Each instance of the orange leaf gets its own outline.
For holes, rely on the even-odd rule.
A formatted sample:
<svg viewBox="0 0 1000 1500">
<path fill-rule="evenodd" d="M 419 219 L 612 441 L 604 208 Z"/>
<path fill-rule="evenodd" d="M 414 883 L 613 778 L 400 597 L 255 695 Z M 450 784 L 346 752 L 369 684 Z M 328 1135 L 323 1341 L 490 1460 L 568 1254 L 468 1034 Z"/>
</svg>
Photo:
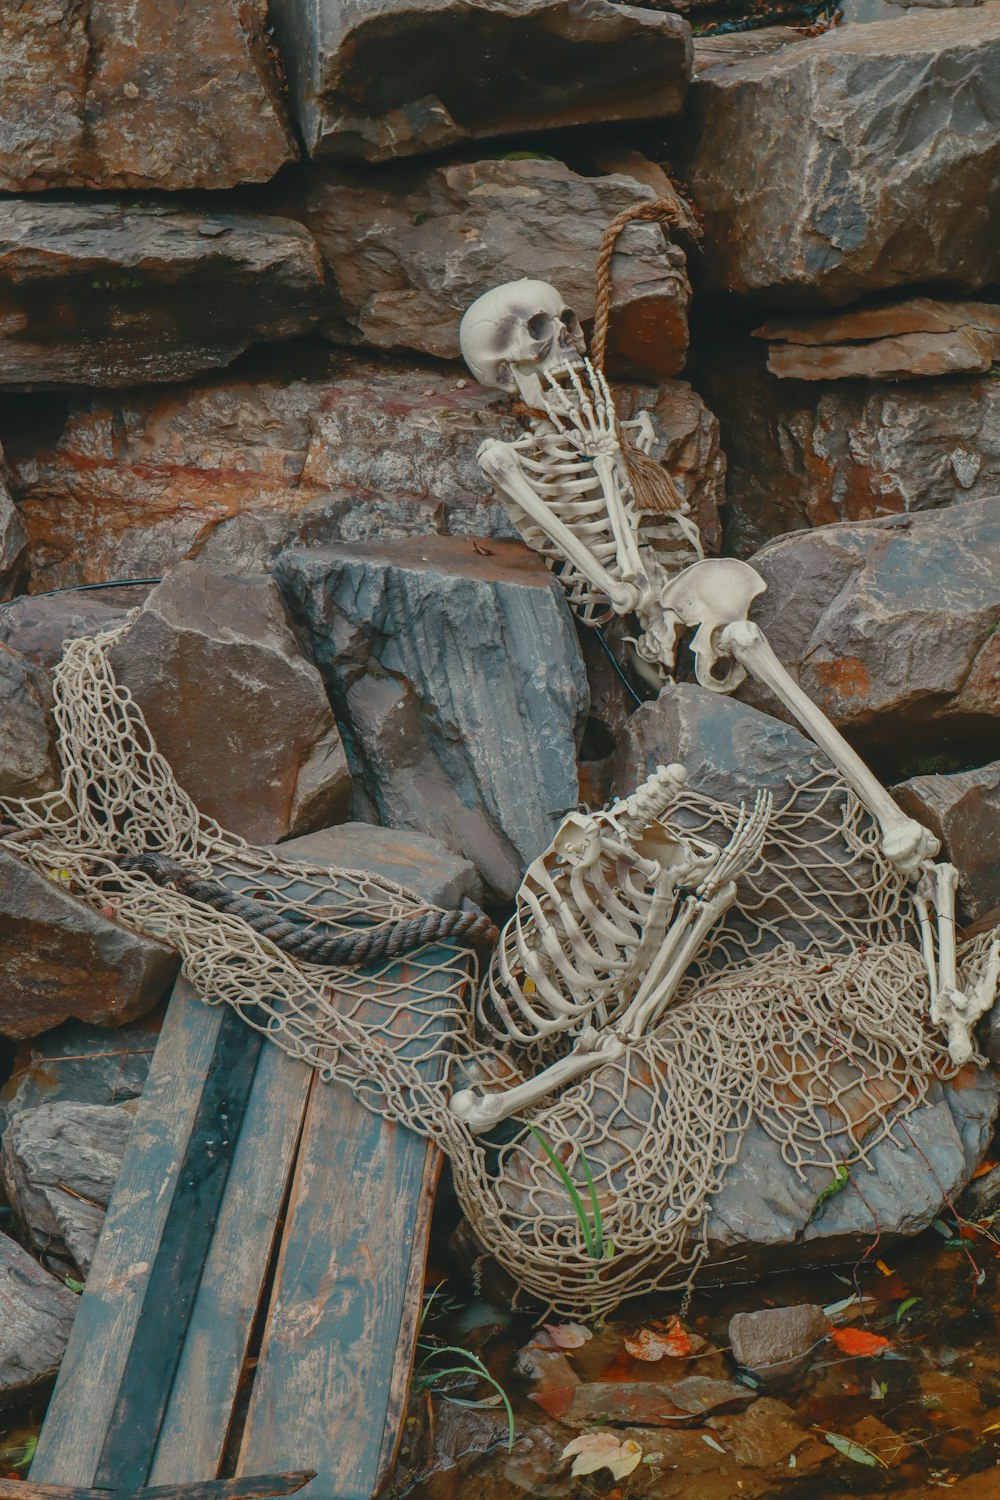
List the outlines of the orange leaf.
<svg viewBox="0 0 1000 1500">
<path fill-rule="evenodd" d="M 633 1358 L 647 1362 L 658 1361 L 664 1357 L 687 1358 L 692 1352 L 691 1339 L 676 1316 L 665 1332 L 642 1327 L 633 1338 L 625 1338 L 624 1347 Z"/>
<path fill-rule="evenodd" d="M 977 1167 L 972 1174 L 972 1178 L 976 1179 L 986 1175 L 995 1169 L 998 1163 L 989 1159 L 984 1159 Z"/>
<path fill-rule="evenodd" d="M 839 1352 L 848 1356 L 869 1357 L 880 1355 L 886 1348 L 890 1347 L 891 1340 L 879 1335 L 870 1333 L 862 1329 L 847 1326 L 840 1328 L 830 1328 L 830 1338 Z"/>
</svg>

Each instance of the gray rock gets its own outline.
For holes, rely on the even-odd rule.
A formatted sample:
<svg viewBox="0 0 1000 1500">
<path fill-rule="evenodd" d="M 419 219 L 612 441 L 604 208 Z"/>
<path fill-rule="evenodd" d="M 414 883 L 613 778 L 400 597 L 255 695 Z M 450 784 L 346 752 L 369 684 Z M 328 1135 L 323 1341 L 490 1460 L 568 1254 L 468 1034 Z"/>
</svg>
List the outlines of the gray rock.
<svg viewBox="0 0 1000 1500">
<path fill-rule="evenodd" d="M 517 888 L 525 866 L 547 845 L 564 811 L 577 805 L 576 745 L 588 704 L 586 681 L 573 624 L 559 587 L 522 543 L 493 542 L 486 557 L 469 540 L 429 539 L 288 552 L 278 560 L 277 578 L 308 637 L 345 737 L 361 808 L 370 820 L 432 835 L 477 865 L 489 898 L 507 900 Z"/>
<path fill-rule="evenodd" d="M 182 379 L 204 369 L 228 364 L 252 343 L 285 338 L 308 331 L 318 323 L 324 285 L 323 265 L 315 243 L 298 222 L 244 212 L 194 211 L 155 204 L 9 199 L 0 204 L 0 299 L 5 310 L 0 332 L 0 386 L 21 390 L 130 385 Z"/>
<path fill-rule="evenodd" d="M 134 588 L 85 590 L 62 593 L 18 596 L 0 608 L 0 641 L 13 649 L 32 664 L 48 669 L 55 667 L 61 658 L 65 641 L 105 630 L 123 621 L 131 609 L 141 606 L 149 592 L 149 585 Z"/>
<path fill-rule="evenodd" d="M 109 1029 L 72 1021 L 21 1044 L 16 1052 L 12 1074 L 0 1090 L 0 1136 L 15 1113 L 45 1104 L 65 1101 L 106 1106 L 139 1097 L 148 1074 L 159 1031 L 155 1024 L 139 1022 Z"/>
<path fill-rule="evenodd" d="M 151 593 L 135 621 L 111 649 L 110 660 L 119 681 L 129 689 L 145 717 L 158 747 L 200 810 L 251 842 L 264 843 L 322 826 L 348 813 L 352 784 L 344 750 L 318 671 L 303 655 L 274 581 L 267 576 L 229 574 L 198 561 L 179 564 Z"/>
<path fill-rule="evenodd" d="M 26 570 L 28 535 L 5 482 L 6 472 L 2 450 L 0 448 L 0 600 L 6 600 L 14 594 L 23 581 Z"/>
<path fill-rule="evenodd" d="M 799 1372 L 808 1363 L 813 1349 L 827 1336 L 829 1322 L 821 1307 L 813 1304 L 800 1304 L 795 1306 L 770 1308 L 738 1313 L 729 1322 L 729 1337 L 733 1360 L 770 1384 Z"/>
<path fill-rule="evenodd" d="M 1000 760 L 986 766 L 965 772 L 915 776 L 893 788 L 893 795 L 906 812 L 929 827 L 942 841 L 944 854 L 959 870 L 959 914 L 964 921 L 977 922 L 1000 905 Z"/>
<path fill-rule="evenodd" d="M 568 125 L 665 116 L 679 111 L 690 70 L 690 32 L 680 17 L 594 0 L 391 0 L 345 0 L 317 7 L 302 0 L 273 0 L 269 12 L 287 68 L 293 103 L 308 152 L 315 158 L 382 160 L 441 148 L 455 142 Z"/>
<path fill-rule="evenodd" d="M 43 876 L 5 851 L 0 849 L 0 972 L 4 973 L 0 1034 L 17 1039 L 35 1036 L 73 1017 L 98 1024 L 115 1025 L 147 1014 L 168 991 L 178 970 L 178 956 L 162 945 L 137 936 L 74 899 L 58 881 Z"/>
<path fill-rule="evenodd" d="M 63 1101 L 20 1112 L 10 1120 L 0 1144 L 0 1173 L 24 1243 L 46 1262 L 64 1262 L 84 1277 L 88 1272 L 111 1194 L 118 1177 L 133 1124 L 134 1104 L 98 1106 Z"/>
<path fill-rule="evenodd" d="M 916 283 L 972 292 L 1000 278 L 1000 205 L 990 190 L 1000 162 L 1000 6 L 990 3 L 974 11 L 937 12 L 836 29 L 810 39 L 782 27 L 752 34 L 706 38 L 695 45 L 695 78 L 680 148 L 684 172 L 705 224 L 705 272 L 707 285 L 801 306 L 848 303 L 865 292 Z"/>
<path fill-rule="evenodd" d="M 49 6 L 4 6 L 0 50 L 0 192 L 38 191 L 54 187 L 103 188 L 217 189 L 266 180 L 298 154 L 280 102 L 277 81 L 262 32 L 262 13 L 254 5 L 235 6 L 228 0 L 205 0 L 192 10 L 180 0 L 132 0 L 125 26 L 117 0 L 90 0 L 85 8 L 69 0 L 56 0 Z"/>
<path fill-rule="evenodd" d="M 55 788 L 59 780 L 59 767 L 50 712 L 51 701 L 48 674 L 28 661 L 11 647 L 0 644 L 0 796 L 17 798 L 36 796 Z"/>
<path fill-rule="evenodd" d="M 437 839 L 411 831 L 407 832 L 367 823 L 350 822 L 285 841 L 275 848 L 282 857 L 324 863 L 342 868 L 370 871 L 396 881 L 429 902 L 445 909 L 457 909 L 467 897 L 478 904 L 482 899 L 482 886 L 475 866 L 467 859 L 451 851 Z"/>
<path fill-rule="evenodd" d="M 496 285 L 526 277 L 552 282 L 585 324 L 593 320 L 595 300 L 594 268 L 603 232 L 618 212 L 656 196 L 653 189 L 623 174 L 584 178 L 557 160 L 529 160 L 469 162 L 356 177 L 329 172 L 312 175 L 299 211 L 318 240 L 335 279 L 341 315 L 324 329 L 335 340 L 389 349 L 410 348 L 442 358 L 459 359 L 459 322 L 470 303 Z M 655 379 L 676 374 L 686 360 L 689 287 L 683 250 L 666 240 L 660 226 L 635 224 L 620 236 L 613 265 L 613 296 L 608 357 L 610 373 Z"/>
<path fill-rule="evenodd" d="M 67 1344 L 78 1304 L 78 1297 L 6 1235 L 0 1234 L 0 1403 L 16 1402 L 39 1394 L 55 1377 Z"/>
<path fill-rule="evenodd" d="M 995 754 L 1000 642 L 1000 499 L 991 498 L 904 518 L 825 527 L 775 541 L 755 555 L 754 562 L 769 588 L 755 603 L 754 613 L 780 659 L 796 674 L 800 686 L 838 726 L 851 732 L 856 746 L 902 778 L 938 752 L 959 756 L 967 763 Z M 764 690 L 747 684 L 739 693 L 750 701 L 779 710 Z"/>
</svg>

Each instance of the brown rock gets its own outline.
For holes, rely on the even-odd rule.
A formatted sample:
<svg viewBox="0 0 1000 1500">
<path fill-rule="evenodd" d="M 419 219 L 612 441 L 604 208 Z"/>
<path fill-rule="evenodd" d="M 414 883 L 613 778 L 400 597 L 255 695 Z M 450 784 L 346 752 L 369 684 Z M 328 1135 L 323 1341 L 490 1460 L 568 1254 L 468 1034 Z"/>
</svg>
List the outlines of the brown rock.
<svg viewBox="0 0 1000 1500">
<path fill-rule="evenodd" d="M 53 727 L 50 716 L 50 695 L 47 674 L 9 647 L 0 645 L 0 796 L 16 798 L 36 796 L 55 788 L 59 780 L 59 764 L 55 749 Z"/>
<path fill-rule="evenodd" d="M 302 654 L 274 582 L 264 575 L 230 575 L 199 562 L 182 563 L 151 593 L 137 619 L 112 649 L 111 661 L 120 682 L 131 690 L 161 751 L 201 811 L 252 842 L 266 843 L 336 821 L 350 811 L 351 781 L 345 752 L 319 674 Z"/>
<path fill-rule="evenodd" d="M 59 881 L 45 877 L 0 849 L 0 965 L 4 974 L 4 998 L 0 1034 L 19 1039 L 36 1035 L 72 1017 L 98 1024 L 111 1025 L 140 1016 L 152 1009 L 171 986 L 179 966 L 176 954 L 159 944 L 134 935 L 74 899 Z"/>
<path fill-rule="evenodd" d="M 766 1381 L 776 1381 L 796 1373 L 806 1365 L 814 1348 L 827 1336 L 829 1321 L 819 1305 L 802 1304 L 790 1307 L 770 1308 L 736 1314 L 729 1323 L 729 1337 L 734 1361 Z"/>
<path fill-rule="evenodd" d="M 455 142 L 568 125 L 665 116 L 679 111 L 690 70 L 690 32 L 680 18 L 598 0 L 342 0 L 335 6 L 316 7 L 305 0 L 272 0 L 270 12 L 287 69 L 293 102 L 307 149 L 314 158 L 382 160 L 437 149 Z"/>
<path fill-rule="evenodd" d="M 590 1382 L 574 1386 L 564 1411 L 555 1414 L 567 1426 L 584 1427 L 600 1419 L 616 1426 L 629 1425 L 672 1428 L 695 1425 L 714 1412 L 748 1406 L 755 1398 L 755 1393 L 745 1385 L 703 1376 L 689 1376 L 674 1382 L 638 1381 L 606 1382 Z"/>
<path fill-rule="evenodd" d="M 91 0 L 85 8 L 69 0 L 52 0 L 52 4 L 4 6 L 0 19 L 0 191 L 35 191 L 51 187 L 205 189 L 266 180 L 297 153 L 279 101 L 275 76 L 261 36 L 258 8 L 228 0 L 210 0 L 193 8 L 178 0 L 138 0 L 129 7 L 127 25 L 115 0 Z"/>
<path fill-rule="evenodd" d="M 242 212 L 188 211 L 163 206 L 8 198 L 0 206 L 0 385 L 18 389 L 48 389 L 77 386 L 124 386 L 151 381 L 175 381 L 210 367 L 227 364 L 252 343 L 289 337 L 309 330 L 318 322 L 325 278 L 319 253 L 308 233 L 295 221 Z"/>
<path fill-rule="evenodd" d="M 457 909 L 467 897 L 478 903 L 482 898 L 481 882 L 471 861 L 451 851 L 438 840 L 418 833 L 387 828 L 367 823 L 347 822 L 282 842 L 277 848 L 282 857 L 330 865 L 345 869 L 370 870 L 396 881 L 428 902 L 446 909 Z"/>
<path fill-rule="evenodd" d="M 78 1305 L 78 1297 L 5 1234 L 0 1236 L 0 1402 L 16 1402 L 41 1392 L 55 1377 L 66 1347 Z"/>
<path fill-rule="evenodd" d="M 64 642 L 86 635 L 97 633 L 124 621 L 129 611 L 142 605 L 150 590 L 148 584 L 129 588 L 104 588 L 37 595 L 22 595 L 6 603 L 0 611 L 0 640 L 37 667 L 52 669 L 62 657 Z"/>
<path fill-rule="evenodd" d="M 0 601 L 11 597 L 23 583 L 27 568 L 27 553 L 28 537 L 22 521 L 5 482 L 6 472 L 3 453 L 0 449 Z"/>
<path fill-rule="evenodd" d="M 1000 356 L 1000 307 L 983 303 L 947 303 L 921 297 L 876 308 L 867 308 L 830 317 L 769 321 L 754 331 L 754 336 L 768 340 L 768 370 L 779 377 L 809 380 L 858 378 L 895 380 L 958 373 L 984 373 Z"/>
<path fill-rule="evenodd" d="M 338 289 L 341 315 L 325 328 L 333 339 L 390 349 L 407 347 L 448 359 L 459 358 L 458 326 L 467 306 L 491 287 L 524 277 L 552 282 L 585 324 L 594 318 L 595 266 L 602 233 L 620 211 L 656 196 L 654 189 L 624 175 L 582 177 L 557 160 L 479 161 L 353 178 L 328 172 L 310 177 L 301 212 L 324 252 Z M 690 295 L 684 253 L 655 225 L 631 225 L 621 235 L 612 268 L 614 287 L 608 369 L 614 373 L 654 379 L 675 374 L 683 366 L 687 344 L 687 307 Z"/>
<path fill-rule="evenodd" d="M 1000 691 L 1000 498 L 967 502 L 950 510 L 797 533 L 762 548 L 753 560 L 769 588 L 755 603 L 754 613 L 780 659 L 792 669 L 804 691 L 882 767 L 904 766 L 915 758 L 950 752 L 973 761 L 996 749 L 996 709 Z M 784 712 L 764 690 L 747 683 L 739 695 L 784 716 Z"/>
<path fill-rule="evenodd" d="M 246 570 L 267 568 L 287 543 L 299 538 L 310 545 L 428 533 L 511 537 L 514 529 L 477 468 L 476 451 L 486 436 L 513 437 L 519 429 L 506 398 L 478 387 L 462 366 L 418 367 L 400 362 L 305 349 L 279 358 L 247 359 L 238 370 L 175 388 L 70 399 L 67 417 L 53 427 L 41 407 L 37 426 L 0 409 L 0 435 L 8 442 L 12 487 L 31 538 L 32 587 L 38 590 L 118 578 L 157 576 L 187 556 Z M 716 535 L 723 479 L 717 424 L 698 397 L 683 382 L 668 382 L 657 389 L 641 387 L 635 402 L 652 405 L 654 421 L 668 437 L 666 457 L 708 535 Z"/>
<path fill-rule="evenodd" d="M 993 79 L 1000 64 L 1000 5 L 991 2 L 973 11 L 944 11 L 840 28 L 806 40 L 790 29 L 703 39 L 695 45 L 695 74 L 683 143 L 684 169 L 696 204 L 705 217 L 705 276 L 709 286 L 766 297 L 775 304 L 806 306 L 847 303 L 868 291 L 917 283 L 974 291 L 1000 278 L 1000 204 L 991 189 L 1000 165 L 1000 95 L 992 88 L 969 90 L 970 77 Z"/>
<path fill-rule="evenodd" d="M 915 776 L 893 788 L 893 795 L 905 811 L 931 829 L 941 839 L 946 858 L 958 867 L 960 914 L 963 920 L 977 922 L 1000 904 L 1000 760 L 986 766 L 952 774 L 927 774 Z"/>
</svg>

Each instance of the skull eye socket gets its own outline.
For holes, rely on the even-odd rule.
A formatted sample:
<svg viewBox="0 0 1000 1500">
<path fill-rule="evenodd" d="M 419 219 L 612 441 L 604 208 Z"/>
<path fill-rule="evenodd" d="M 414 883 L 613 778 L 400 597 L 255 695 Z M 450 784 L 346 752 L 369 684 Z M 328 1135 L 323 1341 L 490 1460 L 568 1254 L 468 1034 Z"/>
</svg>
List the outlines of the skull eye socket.
<svg viewBox="0 0 1000 1500">
<path fill-rule="evenodd" d="M 572 331 L 578 322 L 576 316 L 572 309 L 567 308 L 563 308 L 559 316 L 559 321 Z"/>
<path fill-rule="evenodd" d="M 526 325 L 529 335 L 536 341 L 545 338 L 551 332 L 551 317 L 545 313 L 537 313 L 528 319 Z"/>
</svg>

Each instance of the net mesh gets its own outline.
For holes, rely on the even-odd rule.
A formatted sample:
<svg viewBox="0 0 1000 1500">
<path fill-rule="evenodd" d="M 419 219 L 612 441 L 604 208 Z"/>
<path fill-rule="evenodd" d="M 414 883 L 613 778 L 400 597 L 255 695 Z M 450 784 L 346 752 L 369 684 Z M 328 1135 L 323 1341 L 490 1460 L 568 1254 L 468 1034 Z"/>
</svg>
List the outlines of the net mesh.
<svg viewBox="0 0 1000 1500">
<path fill-rule="evenodd" d="M 201 814 L 177 783 L 130 694 L 115 678 L 107 652 L 126 626 L 68 643 L 55 677 L 54 699 L 63 777 L 59 790 L 37 799 L 4 802 L 4 848 L 123 926 L 178 950 L 186 976 L 205 1002 L 229 1004 L 285 1051 L 354 1090 L 365 1106 L 434 1140 L 451 1159 L 458 1199 L 476 1237 L 526 1291 L 566 1315 L 607 1312 L 628 1295 L 688 1286 L 705 1253 L 711 1204 L 751 1125 L 762 1127 L 793 1171 L 865 1160 L 923 1099 L 932 1083 L 955 1073 L 943 1042 L 926 1021 L 930 998 L 908 889 L 881 857 L 873 823 L 837 774 L 818 759 L 810 775 L 775 798 L 760 859 L 740 877 L 737 901 L 711 933 L 664 1019 L 621 1056 L 482 1139 L 447 1107 L 457 1085 L 515 1083 L 569 1050 L 565 1034 L 522 1047 L 501 1045 L 474 1022 L 475 956 L 451 944 L 427 945 L 399 961 L 363 969 L 323 968 L 291 958 L 246 923 L 117 864 L 120 854 L 157 851 L 279 909 L 306 926 L 348 934 L 433 910 L 411 891 L 376 875 L 300 862 L 245 843 Z M 683 788 L 663 816 L 668 824 L 724 846 L 738 821 L 739 809 Z M 963 979 L 974 979 L 985 964 L 991 933 L 961 950 Z"/>
</svg>

